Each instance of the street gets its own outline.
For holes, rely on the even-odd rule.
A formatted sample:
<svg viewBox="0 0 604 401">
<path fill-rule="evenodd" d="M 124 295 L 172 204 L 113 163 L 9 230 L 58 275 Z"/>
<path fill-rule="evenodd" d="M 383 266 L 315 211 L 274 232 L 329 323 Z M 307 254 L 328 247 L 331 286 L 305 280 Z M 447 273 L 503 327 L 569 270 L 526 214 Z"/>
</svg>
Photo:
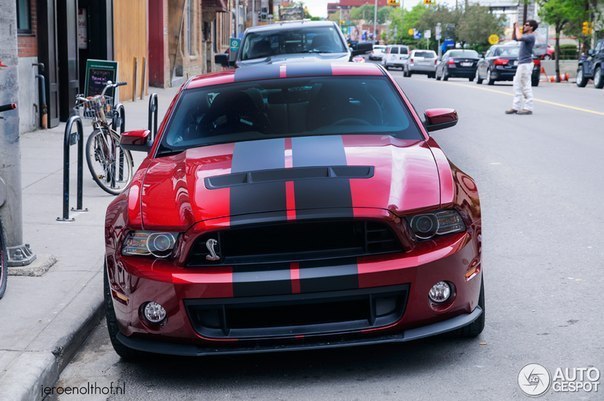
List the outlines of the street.
<svg viewBox="0 0 604 401">
<path fill-rule="evenodd" d="M 604 92 L 592 87 L 578 88 L 572 83 L 542 83 L 534 89 L 535 111 L 532 116 L 504 115 L 512 102 L 512 82 L 486 86 L 460 78 L 444 82 L 417 75 L 405 79 L 400 71 L 391 71 L 421 116 L 427 108 L 451 107 L 459 111 L 458 125 L 432 134 L 453 163 L 476 179 L 481 198 L 483 226 L 483 262 L 486 296 L 486 328 L 478 338 L 469 341 L 443 337 L 403 344 L 320 351 L 205 358 L 197 360 L 159 358 L 137 363 L 122 362 L 110 345 L 105 322 L 101 322 L 62 374 L 56 386 L 77 387 L 93 383 L 99 386 L 123 386 L 126 394 L 87 396 L 90 400 L 426 400 L 435 399 L 460 400 L 528 400 L 518 386 L 518 374 L 526 364 L 537 363 L 549 369 L 595 367 L 604 370 L 604 346 L 601 340 L 604 324 L 601 308 L 604 303 L 602 200 L 604 196 L 601 174 L 604 169 L 604 135 Z M 597 392 L 555 393 L 550 389 L 544 400 L 602 400 L 602 388 Z M 48 397 L 62 401 L 82 399 L 75 394 Z"/>
</svg>

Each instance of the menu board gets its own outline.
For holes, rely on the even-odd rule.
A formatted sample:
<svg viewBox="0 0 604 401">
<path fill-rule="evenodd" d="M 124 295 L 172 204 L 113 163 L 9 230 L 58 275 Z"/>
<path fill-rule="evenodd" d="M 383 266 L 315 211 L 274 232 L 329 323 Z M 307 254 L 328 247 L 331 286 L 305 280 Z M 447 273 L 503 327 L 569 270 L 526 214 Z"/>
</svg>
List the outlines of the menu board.
<svg viewBox="0 0 604 401">
<path fill-rule="evenodd" d="M 92 96 L 101 94 L 107 81 L 111 81 L 115 83 L 117 79 L 117 75 L 118 63 L 115 61 L 89 59 L 86 62 L 85 88 L 84 95 L 87 96 Z M 110 96 L 114 96 L 113 89 L 106 91 L 106 95 Z"/>
</svg>

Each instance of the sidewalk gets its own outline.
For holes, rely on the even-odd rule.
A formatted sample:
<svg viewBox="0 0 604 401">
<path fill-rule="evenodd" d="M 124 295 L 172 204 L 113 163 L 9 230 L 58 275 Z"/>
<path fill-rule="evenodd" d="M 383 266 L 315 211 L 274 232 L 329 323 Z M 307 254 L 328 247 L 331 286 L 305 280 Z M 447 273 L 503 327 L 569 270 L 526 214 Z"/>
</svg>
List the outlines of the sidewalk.
<svg viewBox="0 0 604 401">
<path fill-rule="evenodd" d="M 23 276 L 23 268 L 11 268 L 6 294 L 0 302 L 0 314 L 4 323 L 0 327 L 0 401 L 38 400 L 42 398 L 41 386 L 52 386 L 83 340 L 104 314 L 102 307 L 102 272 L 104 249 L 103 233 L 105 209 L 113 198 L 94 183 L 84 160 L 83 175 L 83 207 L 90 211 L 83 213 L 70 212 L 70 216 L 76 219 L 72 222 L 59 222 L 55 219 L 62 215 L 64 122 L 54 129 L 36 131 L 21 135 L 20 140 L 23 201 L 23 238 L 37 256 L 37 260 L 27 270 L 43 271 L 51 266 L 42 276 Z M 134 102 L 124 102 L 126 113 L 126 130 L 148 127 L 148 97 Z M 156 92 L 158 96 L 160 122 L 178 88 L 161 89 L 150 88 L 149 93 Z M 70 207 L 75 207 L 76 197 L 77 146 L 71 146 Z M 135 152 L 134 158 L 136 168 L 146 154 Z M 84 120 L 84 141 L 91 131 L 89 123 Z"/>
</svg>

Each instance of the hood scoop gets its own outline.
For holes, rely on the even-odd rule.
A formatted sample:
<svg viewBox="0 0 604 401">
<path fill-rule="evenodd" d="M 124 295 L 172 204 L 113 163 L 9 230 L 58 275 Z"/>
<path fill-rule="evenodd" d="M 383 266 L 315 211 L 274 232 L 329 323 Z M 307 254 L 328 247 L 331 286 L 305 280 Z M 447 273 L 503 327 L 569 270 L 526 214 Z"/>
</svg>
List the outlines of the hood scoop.
<svg viewBox="0 0 604 401">
<path fill-rule="evenodd" d="M 242 172 L 206 177 L 204 181 L 205 185 L 208 190 L 232 187 L 249 184 L 260 183 L 298 180 L 323 178 L 366 179 L 372 178 L 374 174 L 374 166 L 324 166 L 320 167 L 298 167 Z"/>
</svg>

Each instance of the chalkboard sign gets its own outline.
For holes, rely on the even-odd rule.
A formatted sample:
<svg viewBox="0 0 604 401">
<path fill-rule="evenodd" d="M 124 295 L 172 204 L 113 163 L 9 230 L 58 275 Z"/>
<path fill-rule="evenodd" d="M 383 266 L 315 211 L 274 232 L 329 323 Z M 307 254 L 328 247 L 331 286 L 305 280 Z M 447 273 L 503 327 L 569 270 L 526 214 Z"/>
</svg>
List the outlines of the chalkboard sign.
<svg viewBox="0 0 604 401">
<path fill-rule="evenodd" d="M 86 62 L 85 89 L 84 94 L 86 96 L 92 96 L 101 94 L 107 81 L 111 81 L 115 83 L 117 79 L 117 73 L 118 65 L 116 61 L 88 59 Z M 106 91 L 106 95 L 110 96 L 114 96 L 113 89 Z"/>
</svg>

